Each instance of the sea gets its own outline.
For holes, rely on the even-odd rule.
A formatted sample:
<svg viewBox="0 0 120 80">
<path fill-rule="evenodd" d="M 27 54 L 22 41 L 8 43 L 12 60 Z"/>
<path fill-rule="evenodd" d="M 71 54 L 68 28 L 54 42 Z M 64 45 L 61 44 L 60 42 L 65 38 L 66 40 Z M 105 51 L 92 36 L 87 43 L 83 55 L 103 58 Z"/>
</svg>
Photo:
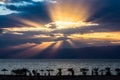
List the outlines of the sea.
<svg viewBox="0 0 120 80">
<path fill-rule="evenodd" d="M 75 75 L 81 75 L 82 73 L 80 71 L 81 68 L 85 68 L 89 69 L 88 73 L 86 74 L 90 75 L 91 74 L 91 70 L 94 68 L 99 68 L 99 70 L 104 69 L 107 67 L 110 67 L 111 69 L 112 74 L 114 75 L 116 74 L 115 70 L 116 68 L 120 68 L 120 60 L 116 59 L 98 59 L 100 60 L 96 59 L 0 59 L 0 74 L 4 74 L 3 70 L 2 72 L 1 70 L 5 68 L 5 69 L 9 70 L 4 73 L 8 75 L 12 73 L 11 72 L 12 70 L 26 68 L 30 70 L 30 71 L 35 70 L 36 70 L 42 75 L 47 74 L 47 69 L 51 69 L 55 70 L 51 72 L 51 75 L 56 75 L 58 71 L 59 68 L 62 68 L 62 74 L 65 75 L 69 75 L 70 72 L 68 70 L 69 68 L 73 68 L 75 72 Z M 45 70 L 43 71 L 41 73 L 41 70 Z"/>
</svg>

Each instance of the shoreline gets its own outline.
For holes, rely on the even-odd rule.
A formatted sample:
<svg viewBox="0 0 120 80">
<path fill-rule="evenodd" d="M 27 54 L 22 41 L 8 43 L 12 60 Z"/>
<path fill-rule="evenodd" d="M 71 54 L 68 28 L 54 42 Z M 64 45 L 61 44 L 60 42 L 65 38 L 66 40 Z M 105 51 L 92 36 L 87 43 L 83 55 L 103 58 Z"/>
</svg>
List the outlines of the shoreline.
<svg viewBox="0 0 120 80">
<path fill-rule="evenodd" d="M 0 80 L 119 80 L 120 78 L 120 76 L 87 76 L 89 75 L 85 76 L 24 76 L 10 75 L 0 75 Z"/>
</svg>

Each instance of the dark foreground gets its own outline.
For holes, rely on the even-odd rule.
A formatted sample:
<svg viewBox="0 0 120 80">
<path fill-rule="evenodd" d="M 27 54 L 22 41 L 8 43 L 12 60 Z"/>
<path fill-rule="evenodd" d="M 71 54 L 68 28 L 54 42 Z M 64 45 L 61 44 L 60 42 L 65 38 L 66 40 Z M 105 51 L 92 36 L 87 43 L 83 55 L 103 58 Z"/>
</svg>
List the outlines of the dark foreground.
<svg viewBox="0 0 120 80">
<path fill-rule="evenodd" d="M 8 75 L 10 76 L 5 75 L 7 76 L 0 75 L 0 80 L 120 80 L 120 76 L 41 76 L 37 77 L 33 76 L 29 77 L 31 76 L 12 76 Z"/>
</svg>

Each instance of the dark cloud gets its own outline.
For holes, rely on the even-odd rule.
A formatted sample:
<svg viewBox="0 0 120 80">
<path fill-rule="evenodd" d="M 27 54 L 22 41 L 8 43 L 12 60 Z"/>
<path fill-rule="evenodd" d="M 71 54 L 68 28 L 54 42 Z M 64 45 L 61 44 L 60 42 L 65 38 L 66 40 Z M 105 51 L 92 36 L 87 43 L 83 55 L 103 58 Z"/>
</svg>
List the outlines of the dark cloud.
<svg viewBox="0 0 120 80">
<path fill-rule="evenodd" d="M 6 6 L 8 9 L 17 11 L 21 12 L 21 13 L 23 16 L 20 15 L 20 17 L 25 17 L 26 15 L 26 18 L 29 18 L 31 16 L 32 17 L 39 18 L 44 20 L 45 19 L 49 19 L 49 15 L 47 9 L 46 3 L 44 2 L 31 2 L 32 4 L 31 5 L 27 5 L 27 2 L 26 5 L 22 6 L 12 5 L 6 5 Z M 29 17 L 27 17 L 28 15 Z M 28 4 L 29 4 L 29 3 L 28 2 Z"/>
<path fill-rule="evenodd" d="M 8 27 L 17 27 L 15 26 L 20 27 L 21 25 L 25 25 L 26 24 L 22 24 L 22 23 L 17 21 L 13 19 L 15 15 L 13 13 L 12 15 L 2 16 L 0 16 L 0 26 L 1 28 Z M 13 15 L 14 15 L 14 16 L 13 17 Z"/>
<path fill-rule="evenodd" d="M 40 39 L 30 38 L 32 39 L 28 38 L 28 36 L 19 35 L 13 34 L 2 34 L 4 35 L 0 36 L 1 40 L 0 38 L 0 48 L 10 46 L 18 45 L 28 43 L 33 43 L 40 44 L 41 42 L 41 40 Z"/>
<path fill-rule="evenodd" d="M 2 28 L 1 30 L 0 28 L 0 34 L 4 33 L 3 32 Z"/>
<path fill-rule="evenodd" d="M 30 59 L 32 58 L 33 59 L 120 59 L 120 53 L 119 55 L 120 49 L 119 50 L 120 46 L 103 46 L 101 47 L 91 47 L 83 48 L 79 48 L 73 49 L 75 48 L 70 48 L 64 49 L 66 48 L 62 49 L 64 48 L 60 49 L 59 50 L 58 48 L 57 53 L 52 57 L 47 56 L 53 54 L 49 52 L 52 50 L 50 48 L 46 50 L 35 56 L 32 56 Z M 13 55 L 20 53 L 25 50 L 27 49 L 12 50 L 8 52 L 4 51 L 1 49 L 0 48 L 0 52 L 5 53 L 1 55 L 0 58 L 3 59 L 8 59 L 8 58 L 12 59 L 13 57 L 10 56 L 15 56 Z M 16 56 L 16 59 L 20 59 L 26 58 L 28 59 L 26 56 L 23 56 L 23 58 L 21 56 L 21 58 Z"/>
<path fill-rule="evenodd" d="M 92 21 L 96 20 L 97 22 L 108 23 L 119 23 L 120 21 L 120 14 L 119 16 L 120 12 L 119 8 L 120 10 L 120 4 L 119 6 L 120 2 L 119 0 L 114 0 L 116 1 L 112 0 L 101 0 L 97 1 L 100 2 L 94 5 L 95 8 L 92 8 L 98 11 L 96 12 L 91 16 L 90 17 L 89 19 Z M 103 7 L 101 9 L 97 10 L 97 7 L 101 5 L 103 5 Z"/>
<path fill-rule="evenodd" d="M 17 17 L 18 18 L 22 18 L 33 21 L 40 22 L 36 20 L 42 20 L 44 22 L 49 22 L 50 20 L 49 15 L 47 11 L 47 9 L 45 3 L 41 2 L 37 3 L 38 2 L 33 2 L 33 5 L 26 5 L 22 6 L 12 5 L 6 5 L 6 8 L 11 10 L 12 11 L 16 11 L 20 12 L 16 14 L 14 13 L 15 14 L 6 15 L 2 16 L 1 14 L 0 19 L 0 27 L 16 27 L 17 25 L 17 27 L 25 25 L 23 26 L 26 26 L 26 24 L 21 23 L 21 22 L 16 20 L 15 18 Z"/>
<path fill-rule="evenodd" d="M 70 49 L 59 49 L 57 53 L 53 58 L 66 59 L 120 59 L 120 55 L 119 57 L 120 53 L 119 55 L 120 49 L 119 51 L 120 46 L 104 46 L 100 47 L 90 47 L 84 48 Z M 38 58 L 40 58 L 40 55 L 35 56 Z"/>
</svg>

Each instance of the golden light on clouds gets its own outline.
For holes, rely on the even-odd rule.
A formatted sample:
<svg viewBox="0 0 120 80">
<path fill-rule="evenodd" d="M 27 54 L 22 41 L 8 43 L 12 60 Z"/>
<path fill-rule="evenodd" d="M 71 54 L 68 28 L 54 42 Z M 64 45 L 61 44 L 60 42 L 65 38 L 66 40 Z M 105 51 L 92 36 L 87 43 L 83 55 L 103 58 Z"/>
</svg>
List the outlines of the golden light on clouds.
<svg viewBox="0 0 120 80">
<path fill-rule="evenodd" d="M 49 35 L 51 34 L 46 35 L 48 34 L 44 34 L 34 35 L 29 38 L 42 38 L 45 39 L 43 38 L 49 39 L 53 39 L 51 40 L 57 39 L 65 36 L 63 35 L 65 34 L 57 33 L 55 34 L 53 34 Z"/>
<path fill-rule="evenodd" d="M 100 24 L 90 22 L 86 22 L 89 17 L 90 17 L 93 12 L 90 11 L 92 7 L 92 3 L 87 2 L 89 1 L 81 0 L 76 0 L 78 1 L 70 0 L 56 0 L 56 3 L 54 4 L 50 4 L 48 5 L 48 9 L 52 22 L 49 23 L 45 25 L 45 26 L 49 28 L 50 27 L 54 28 L 53 29 L 57 28 L 58 29 L 73 28 L 79 27 L 90 26 L 96 26 Z"/>
<path fill-rule="evenodd" d="M 3 30 L 15 32 L 20 32 L 33 31 L 42 31 L 47 32 L 51 31 L 47 28 L 37 27 L 14 27 L 12 28 L 2 28 Z"/>
<path fill-rule="evenodd" d="M 9 52 L 9 50 L 14 51 L 20 51 L 19 53 L 13 56 L 13 57 L 18 58 L 16 57 L 23 58 L 30 58 L 35 57 L 39 55 L 41 55 L 45 53 L 46 57 L 50 58 L 55 56 L 60 49 L 65 48 L 76 48 L 91 47 L 95 46 L 95 47 L 99 46 L 103 46 L 120 45 L 120 33 L 117 29 L 116 33 L 115 30 L 119 27 L 113 24 L 115 23 L 107 23 L 105 19 L 105 22 L 102 22 L 102 19 L 109 17 L 108 14 L 107 14 L 103 16 L 99 15 L 98 13 L 104 9 L 102 7 L 106 6 L 106 4 L 101 5 L 97 6 L 94 4 L 100 2 L 97 0 L 49 0 L 45 0 L 43 5 L 39 6 L 36 6 L 42 3 L 41 2 L 38 4 L 34 3 L 37 5 L 31 6 L 33 8 L 37 8 L 35 6 L 39 7 L 36 10 L 40 8 L 40 16 L 39 13 L 35 13 L 38 11 L 33 12 L 34 16 L 33 15 L 27 15 L 26 17 L 21 16 L 15 16 L 9 15 L 9 16 L 5 18 L 7 19 L 11 18 L 13 23 L 12 22 L 9 26 L 10 21 L 6 21 L 8 24 L 7 26 L 3 27 L 0 28 L 0 35 L 1 41 L 7 43 L 4 45 L 2 44 L 1 46 L 6 47 L 7 45 L 6 52 Z M 0 4 L 4 4 L 5 2 L 0 0 Z M 31 18 L 29 19 L 28 20 L 28 16 Z M 112 27 L 116 26 L 115 27 L 115 28 Z M 34 15 L 37 14 L 36 16 Z"/>
<path fill-rule="evenodd" d="M 30 38 L 51 38 L 51 36 L 47 35 L 34 35 Z"/>
<path fill-rule="evenodd" d="M 92 15 L 90 14 L 95 13 L 90 11 L 92 7 L 92 4 L 94 4 L 94 1 L 93 3 L 89 3 L 89 1 L 83 0 L 76 0 L 78 1 L 70 0 L 56 0 L 54 4 L 49 4 L 49 3 L 47 4 L 48 8 L 48 10 L 51 20 L 52 21 L 47 24 L 43 24 L 42 21 L 37 22 L 24 19 L 25 18 L 15 17 L 14 19 L 22 23 L 21 25 L 22 25 L 21 27 L 7 28 L 3 28 L 3 30 L 9 31 L 14 33 L 15 34 L 20 34 L 19 32 L 36 31 L 48 32 L 51 33 L 56 30 L 60 30 L 75 28 L 86 27 L 97 26 L 100 24 L 92 22 L 87 22 L 87 19 Z M 55 36 L 58 37 L 64 37 L 63 33 L 60 34 L 63 34 L 63 35 Z M 38 38 L 42 35 L 35 35 L 37 36 L 32 36 Z M 50 37 L 45 35 L 43 36 L 41 37 Z M 55 35 L 57 34 L 56 32 Z"/>
<path fill-rule="evenodd" d="M 76 22 L 69 22 L 65 21 L 67 22 L 63 21 L 55 21 L 57 22 L 52 22 L 45 25 L 47 28 L 60 29 L 74 28 L 84 27 L 91 26 L 98 26 L 100 24 L 89 22 L 84 22 L 80 21 Z"/>
<path fill-rule="evenodd" d="M 86 39 L 94 39 L 98 40 L 96 39 L 101 40 L 119 40 L 120 42 L 120 32 L 94 32 L 96 33 L 92 33 L 80 34 L 73 34 L 70 36 L 68 37 L 73 39 L 75 40 Z"/>
<path fill-rule="evenodd" d="M 112 44 L 120 44 L 120 41 L 115 41 L 113 42 L 109 42 Z"/>
<path fill-rule="evenodd" d="M 18 17 L 14 17 L 14 20 L 18 21 L 22 24 L 18 24 L 20 27 L 15 26 L 10 28 L 1 28 L 4 30 L 14 32 L 21 32 L 34 31 L 38 31 L 49 32 L 53 30 L 49 29 L 43 25 L 42 21 L 39 20 L 39 23 L 35 21 L 31 21 L 23 18 Z M 41 23 L 42 23 L 42 24 L 41 25 Z"/>
<path fill-rule="evenodd" d="M 64 37 L 64 34 L 60 33 L 56 33 L 52 35 L 55 35 L 53 36 L 55 39 L 59 38 Z"/>
</svg>

